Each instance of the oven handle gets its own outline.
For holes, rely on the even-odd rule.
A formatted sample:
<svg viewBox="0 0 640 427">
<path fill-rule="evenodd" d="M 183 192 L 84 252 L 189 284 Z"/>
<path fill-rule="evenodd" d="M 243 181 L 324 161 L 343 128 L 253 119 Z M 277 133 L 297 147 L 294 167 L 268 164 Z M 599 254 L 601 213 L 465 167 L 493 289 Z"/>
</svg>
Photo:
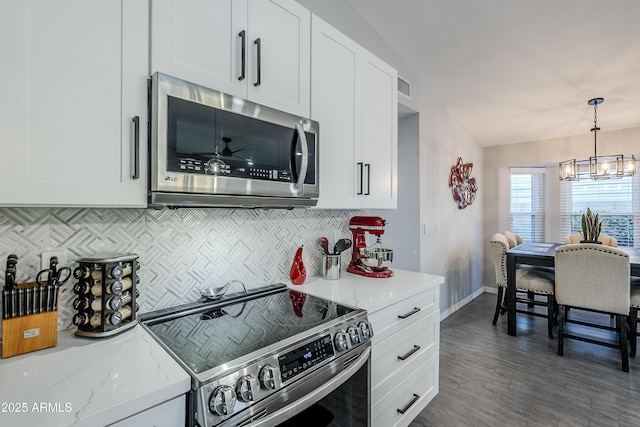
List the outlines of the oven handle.
<svg viewBox="0 0 640 427">
<path fill-rule="evenodd" d="M 295 185 L 295 189 L 298 195 L 302 196 L 304 192 L 304 182 L 306 177 L 308 166 L 308 160 L 309 156 L 306 135 L 303 128 L 301 123 L 299 122 L 295 125 L 298 136 L 298 141 L 300 141 L 301 148 L 302 154 L 300 171 L 298 173 L 297 181 Z M 292 165 L 295 169 L 295 149 L 294 147 L 292 151 L 294 158 L 292 158 Z M 295 148 L 295 142 L 294 143 Z"/>
<path fill-rule="evenodd" d="M 294 415 L 309 407 L 314 403 L 320 400 L 338 388 L 361 368 L 366 363 L 369 358 L 371 350 L 369 345 L 349 367 L 336 376 L 332 378 L 322 386 L 318 388 L 312 393 L 308 394 L 304 397 L 274 412 L 247 425 L 252 427 L 277 425 L 285 421 Z"/>
</svg>

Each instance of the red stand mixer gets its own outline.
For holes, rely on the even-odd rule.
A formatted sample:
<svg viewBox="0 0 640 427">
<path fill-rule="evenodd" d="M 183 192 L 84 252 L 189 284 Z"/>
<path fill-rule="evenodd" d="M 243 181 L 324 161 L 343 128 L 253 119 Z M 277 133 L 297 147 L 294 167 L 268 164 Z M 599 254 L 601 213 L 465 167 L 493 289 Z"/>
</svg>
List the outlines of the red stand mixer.
<svg viewBox="0 0 640 427">
<path fill-rule="evenodd" d="M 393 250 L 387 249 L 382 246 L 380 236 L 385 232 L 384 228 L 387 223 L 385 219 L 375 216 L 356 216 L 351 218 L 349 224 L 349 228 L 353 235 L 353 239 L 352 259 L 347 269 L 348 272 L 359 275 L 376 278 L 387 278 L 393 276 L 393 271 L 388 269 L 392 262 L 393 258 Z M 366 233 L 374 234 L 377 238 L 376 243 L 370 247 L 366 247 Z"/>
</svg>

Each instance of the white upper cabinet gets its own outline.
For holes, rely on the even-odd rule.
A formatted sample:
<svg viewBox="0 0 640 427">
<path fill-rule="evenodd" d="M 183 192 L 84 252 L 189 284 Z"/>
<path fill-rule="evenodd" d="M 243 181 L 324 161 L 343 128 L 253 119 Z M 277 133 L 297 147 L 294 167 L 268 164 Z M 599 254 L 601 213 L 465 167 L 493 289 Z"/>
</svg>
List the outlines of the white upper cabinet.
<svg viewBox="0 0 640 427">
<path fill-rule="evenodd" d="M 317 208 L 361 208 L 361 198 L 356 196 L 356 188 L 360 183 L 360 171 L 356 166 L 361 160 L 361 86 L 360 82 L 361 68 L 361 47 L 356 43 L 339 32 L 313 14 L 312 21 L 312 119 L 318 120 L 320 128 L 320 171 L 320 195 Z"/>
<path fill-rule="evenodd" d="M 320 195 L 317 207 L 334 209 L 397 208 L 397 72 L 353 41 L 318 17 L 312 15 L 312 74 L 311 117 L 320 123 Z"/>
<path fill-rule="evenodd" d="M 146 143 L 148 56 L 148 3 L 144 0 L 109 1 L 63 0 L 54 2 L 34 1 L 5 1 L 0 4 L 0 51 L 4 53 L 0 82 L 0 150 L 4 156 L 0 170 L 0 205 L 111 206 L 146 206 Z M 134 160 L 139 164 L 139 178 L 133 179 Z M 139 141 L 139 152 L 135 152 L 135 140 Z M 134 117 L 138 117 L 139 126 L 135 126 Z"/>
<path fill-rule="evenodd" d="M 362 68 L 362 160 L 365 166 L 364 179 L 366 187 L 362 201 L 363 208 L 397 208 L 397 71 L 367 51 L 363 49 Z"/>
<path fill-rule="evenodd" d="M 292 0 L 154 0 L 151 4 L 151 73 L 158 71 L 207 87 L 234 95 L 290 113 L 308 117 L 310 106 L 310 12 Z"/>
</svg>

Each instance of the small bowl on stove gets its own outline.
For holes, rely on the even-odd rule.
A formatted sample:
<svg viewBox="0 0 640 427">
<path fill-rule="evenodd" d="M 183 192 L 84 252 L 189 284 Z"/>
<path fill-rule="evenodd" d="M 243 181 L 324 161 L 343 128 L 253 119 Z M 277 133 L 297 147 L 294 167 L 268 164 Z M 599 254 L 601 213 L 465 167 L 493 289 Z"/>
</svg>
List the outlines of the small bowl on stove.
<svg viewBox="0 0 640 427">
<path fill-rule="evenodd" d="M 216 300 L 222 298 L 228 291 L 232 284 L 236 283 L 240 284 L 246 294 L 246 289 L 245 285 L 241 282 L 237 280 L 232 280 L 228 282 L 223 286 L 219 287 L 207 287 L 203 288 L 200 292 L 202 296 L 210 300 Z"/>
</svg>

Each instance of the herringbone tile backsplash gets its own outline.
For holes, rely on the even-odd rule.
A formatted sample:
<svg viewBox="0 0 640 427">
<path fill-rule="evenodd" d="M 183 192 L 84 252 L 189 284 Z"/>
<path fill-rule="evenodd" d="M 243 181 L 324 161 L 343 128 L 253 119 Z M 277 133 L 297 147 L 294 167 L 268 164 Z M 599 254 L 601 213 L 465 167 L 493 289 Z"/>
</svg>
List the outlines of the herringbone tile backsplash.
<svg viewBox="0 0 640 427">
<path fill-rule="evenodd" d="M 28 208 L 0 208 L 0 287 L 4 285 L 4 261 L 10 253 L 19 255 L 17 282 L 33 281 L 41 265 L 40 255 L 43 251 L 64 249 L 67 254 L 67 265 L 73 268 L 77 258 L 108 252 L 136 253 L 141 264 L 139 289 L 141 311 L 149 311 L 197 300 L 203 286 L 220 286 L 233 279 L 241 280 L 249 289 L 277 282 L 288 282 L 289 271 L 295 251 L 300 245 L 304 245 L 303 258 L 309 276 L 320 274 L 320 255 L 316 248 L 318 237 L 327 236 L 331 245 L 340 237 L 351 237 L 347 223 L 352 216 L 363 213 L 358 211 L 334 211 L 307 209 L 285 210 L 180 209 L 176 210 Z M 59 318 L 59 329 L 72 327 L 73 278 L 62 289 Z M 351 253 L 349 249 L 343 255 L 343 268 L 345 268 Z"/>
</svg>

